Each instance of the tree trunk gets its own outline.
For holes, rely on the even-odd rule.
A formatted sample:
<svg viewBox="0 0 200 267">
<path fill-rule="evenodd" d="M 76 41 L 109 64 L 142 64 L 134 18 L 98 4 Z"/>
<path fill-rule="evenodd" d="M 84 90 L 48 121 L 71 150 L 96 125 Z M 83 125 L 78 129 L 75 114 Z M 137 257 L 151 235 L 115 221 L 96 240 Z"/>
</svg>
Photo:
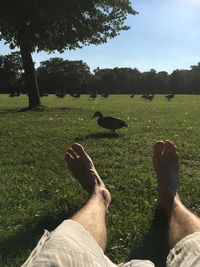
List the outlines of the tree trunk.
<svg viewBox="0 0 200 267">
<path fill-rule="evenodd" d="M 38 85 L 37 78 L 35 70 L 34 65 L 31 54 L 31 50 L 29 48 L 26 44 L 26 43 L 22 38 L 20 41 L 20 48 L 23 64 L 25 72 L 27 85 L 29 100 L 29 108 L 34 108 L 40 106 L 41 103 L 40 102 L 39 90 Z"/>
</svg>

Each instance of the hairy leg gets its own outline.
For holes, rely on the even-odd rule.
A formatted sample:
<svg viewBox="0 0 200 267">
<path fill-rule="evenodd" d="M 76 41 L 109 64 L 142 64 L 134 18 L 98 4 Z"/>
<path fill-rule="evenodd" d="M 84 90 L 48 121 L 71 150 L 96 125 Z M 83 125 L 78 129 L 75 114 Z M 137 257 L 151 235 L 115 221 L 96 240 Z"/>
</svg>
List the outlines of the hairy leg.
<svg viewBox="0 0 200 267">
<path fill-rule="evenodd" d="M 72 145 L 72 147 L 67 150 L 65 154 L 65 158 L 72 173 L 85 190 L 89 193 L 90 197 L 88 201 L 85 206 L 76 213 L 72 218 L 74 220 L 83 226 L 93 237 L 102 249 L 104 251 L 105 251 L 107 239 L 106 221 L 106 216 L 109 205 L 111 201 L 111 196 L 97 172 L 92 160 L 81 145 L 76 143 Z"/>
<path fill-rule="evenodd" d="M 195 232 L 200 231 L 200 219 L 186 208 L 181 201 L 177 192 L 177 190 L 179 183 L 179 157 L 177 152 L 176 147 L 172 142 L 168 141 L 159 141 L 154 145 L 153 164 L 157 175 L 158 187 L 159 201 L 159 205 L 163 208 L 167 215 L 169 220 L 169 231 L 170 247 L 172 248 L 179 241 L 186 236 Z"/>
</svg>

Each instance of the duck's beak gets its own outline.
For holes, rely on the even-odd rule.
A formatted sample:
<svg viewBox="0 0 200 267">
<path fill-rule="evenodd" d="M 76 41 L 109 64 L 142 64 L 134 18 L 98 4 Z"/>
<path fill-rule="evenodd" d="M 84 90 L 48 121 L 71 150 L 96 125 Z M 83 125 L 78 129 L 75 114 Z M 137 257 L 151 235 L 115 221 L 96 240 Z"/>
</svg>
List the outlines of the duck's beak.
<svg viewBox="0 0 200 267">
<path fill-rule="evenodd" d="M 91 118 L 92 119 L 96 117 L 95 113 Z"/>
</svg>

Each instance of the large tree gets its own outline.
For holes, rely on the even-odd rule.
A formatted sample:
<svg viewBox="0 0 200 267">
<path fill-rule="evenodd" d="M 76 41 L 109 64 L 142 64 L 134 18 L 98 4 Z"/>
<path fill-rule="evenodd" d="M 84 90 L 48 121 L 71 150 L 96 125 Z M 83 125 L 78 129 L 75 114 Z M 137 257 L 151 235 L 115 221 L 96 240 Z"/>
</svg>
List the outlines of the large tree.
<svg viewBox="0 0 200 267">
<path fill-rule="evenodd" d="M 27 79 L 27 83 L 29 90 L 29 107 L 32 108 L 40 105 L 37 81 L 34 66 L 31 55 L 32 52 L 36 51 L 38 52 L 42 50 L 50 52 L 55 50 L 62 52 L 66 49 L 73 49 L 82 47 L 84 45 L 105 43 L 108 38 L 113 38 L 122 30 L 127 30 L 129 27 L 124 24 L 126 18 L 128 14 L 136 14 L 131 5 L 130 0 L 41 0 L 0 0 L 0 39 L 4 39 L 9 44 L 11 48 L 19 47 L 21 52 L 22 58 Z"/>
</svg>

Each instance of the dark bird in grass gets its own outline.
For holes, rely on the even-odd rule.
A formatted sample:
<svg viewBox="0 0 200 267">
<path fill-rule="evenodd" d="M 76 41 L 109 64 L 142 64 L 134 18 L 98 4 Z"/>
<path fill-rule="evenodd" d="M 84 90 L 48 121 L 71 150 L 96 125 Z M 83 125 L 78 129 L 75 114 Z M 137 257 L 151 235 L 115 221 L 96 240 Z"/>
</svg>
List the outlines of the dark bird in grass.
<svg viewBox="0 0 200 267">
<path fill-rule="evenodd" d="M 142 97 L 143 98 L 147 100 L 152 101 L 153 100 L 155 96 L 154 97 L 154 93 L 152 94 L 143 94 Z"/>
<path fill-rule="evenodd" d="M 40 97 L 47 96 L 48 96 L 48 93 L 44 92 L 41 92 L 40 95 Z"/>
<path fill-rule="evenodd" d="M 90 99 L 91 98 L 95 99 L 97 96 L 97 94 L 95 93 L 91 93 L 90 95 Z"/>
<path fill-rule="evenodd" d="M 8 96 L 10 97 L 14 97 L 15 95 L 15 93 L 12 93 Z"/>
<path fill-rule="evenodd" d="M 173 94 L 169 94 L 165 96 L 167 99 L 169 101 L 175 97 L 175 95 Z"/>
<path fill-rule="evenodd" d="M 101 94 L 102 97 L 107 98 L 109 95 L 110 94 Z"/>
<path fill-rule="evenodd" d="M 141 98 L 142 98 L 146 99 L 148 94 L 146 94 L 146 93 L 142 95 Z"/>
<path fill-rule="evenodd" d="M 154 97 L 154 93 L 152 94 L 150 96 L 150 93 L 147 97 L 147 99 L 151 101 L 153 100 L 155 96 Z"/>
<path fill-rule="evenodd" d="M 73 97 L 78 98 L 80 98 L 80 93 L 77 93 L 73 95 Z"/>
<path fill-rule="evenodd" d="M 124 121 L 121 119 L 113 117 L 108 116 L 104 117 L 102 113 L 98 111 L 96 112 L 95 113 L 92 118 L 98 117 L 97 123 L 102 127 L 106 129 L 110 129 L 113 132 L 115 132 L 116 129 L 119 129 L 123 127 L 128 127 L 128 126 L 125 121 Z"/>
</svg>

